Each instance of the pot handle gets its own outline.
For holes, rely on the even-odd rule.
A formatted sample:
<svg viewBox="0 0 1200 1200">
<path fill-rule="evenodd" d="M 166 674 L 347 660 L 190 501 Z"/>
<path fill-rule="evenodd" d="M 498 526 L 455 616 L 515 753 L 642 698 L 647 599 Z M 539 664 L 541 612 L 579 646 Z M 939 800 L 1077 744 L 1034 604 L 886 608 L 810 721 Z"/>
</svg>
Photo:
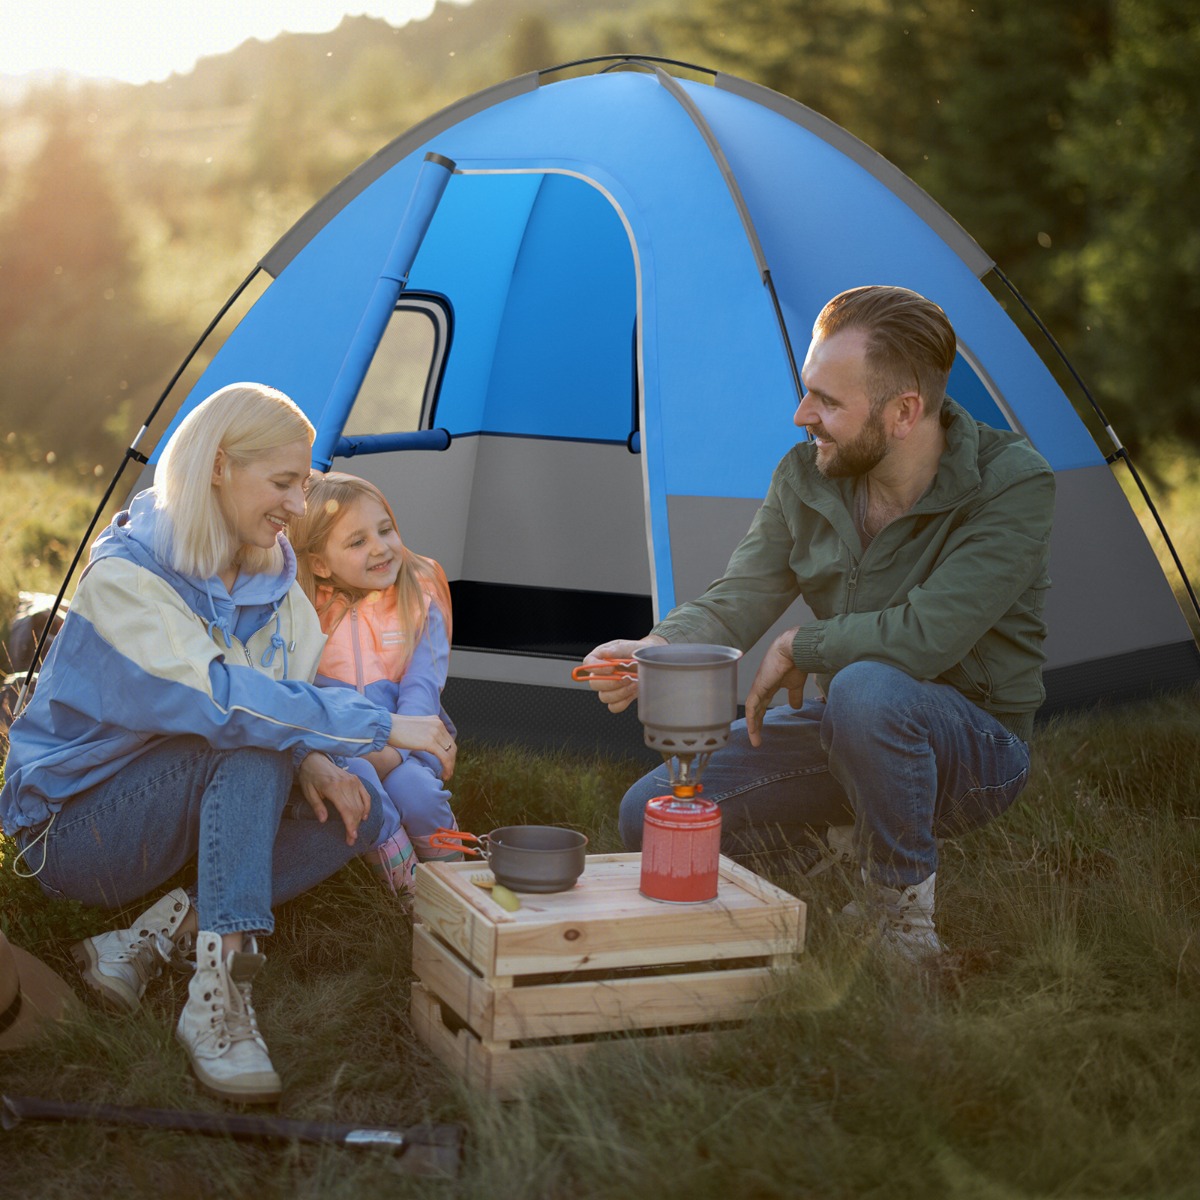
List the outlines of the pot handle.
<svg viewBox="0 0 1200 1200">
<path fill-rule="evenodd" d="M 587 663 L 574 667 L 571 672 L 572 680 L 585 682 L 591 680 L 630 681 L 636 682 L 638 678 L 637 671 L 638 662 L 634 659 L 613 659 L 598 663 Z"/>
<path fill-rule="evenodd" d="M 479 848 L 462 844 L 470 840 L 481 846 L 485 840 L 474 834 L 464 831 L 439 828 L 429 838 L 429 844 L 431 848 L 446 850 L 460 850 L 466 855 L 486 857 L 485 853 Z"/>
</svg>

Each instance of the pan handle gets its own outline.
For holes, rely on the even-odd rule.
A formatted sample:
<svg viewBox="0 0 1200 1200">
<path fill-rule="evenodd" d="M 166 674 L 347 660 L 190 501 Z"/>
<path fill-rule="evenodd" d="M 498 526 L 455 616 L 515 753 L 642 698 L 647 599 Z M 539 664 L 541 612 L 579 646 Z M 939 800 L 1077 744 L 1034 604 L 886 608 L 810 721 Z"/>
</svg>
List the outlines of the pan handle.
<svg viewBox="0 0 1200 1200">
<path fill-rule="evenodd" d="M 464 831 L 439 828 L 429 837 L 429 844 L 431 848 L 446 850 L 460 850 L 466 855 L 472 855 L 480 857 L 486 857 L 483 851 L 477 847 L 483 845 L 484 839 L 472 833 Z M 475 847 L 465 845 L 466 840 L 478 843 Z"/>
<path fill-rule="evenodd" d="M 587 663 L 574 667 L 571 672 L 572 680 L 586 682 L 592 680 L 625 681 L 637 682 L 637 661 L 633 659 L 613 659 L 598 663 Z"/>
</svg>

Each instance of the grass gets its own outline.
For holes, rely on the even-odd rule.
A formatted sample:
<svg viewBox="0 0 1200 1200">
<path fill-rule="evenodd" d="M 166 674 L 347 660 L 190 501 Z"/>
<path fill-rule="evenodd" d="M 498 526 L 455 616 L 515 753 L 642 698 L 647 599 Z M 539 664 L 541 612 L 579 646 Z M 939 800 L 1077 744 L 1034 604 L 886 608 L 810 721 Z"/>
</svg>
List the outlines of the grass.
<svg viewBox="0 0 1200 1200">
<path fill-rule="evenodd" d="M 415 1039 L 408 1022 L 412 926 L 360 867 L 352 867 L 282 909 L 255 996 L 263 1030 L 286 1086 L 280 1112 L 288 1117 L 404 1126 L 425 1120 L 460 1123 L 468 1138 L 460 1177 L 444 1182 L 400 1173 L 393 1159 L 365 1150 L 257 1144 L 88 1124 L 29 1124 L 0 1135 L 0 1197 L 65 1200 L 82 1194 L 152 1200 L 194 1197 L 545 1197 L 896 1198 L 1192 1197 L 1200 1188 L 1200 696 L 1200 692 L 1051 721 L 1038 732 L 1031 783 L 1015 809 L 987 829 L 946 847 L 939 870 L 940 926 L 955 955 L 952 968 L 919 982 L 891 977 L 833 917 L 853 888 L 835 872 L 812 881 L 771 876 L 807 903 L 809 932 L 804 958 L 753 1020 L 701 1051 L 654 1051 L 644 1039 L 598 1047 L 584 1067 L 548 1076 L 519 1100 L 505 1103 L 467 1090 Z M 113 1017 L 82 1001 L 74 1018 L 37 1047 L 0 1056 L 0 1090 L 8 1094 L 209 1112 L 227 1111 L 196 1088 L 172 1033 L 187 979 L 171 973 L 132 1017 Z M 614 819 L 621 792 L 645 765 L 533 754 L 464 743 L 454 796 L 461 826 L 479 832 L 514 822 L 566 823 L 586 830 L 596 853 L 619 849 Z M 8 618 L 18 589 L 52 591 L 96 500 L 91 489 L 12 469 L 0 472 L 0 500 L 11 517 L 0 530 L 0 618 Z M 69 944 L 116 923 L 114 916 L 70 902 L 51 902 L 12 870 L 12 844 L 0 837 L 0 923 L 9 937 L 75 981 Z M 1159 504 L 1197 584 L 1200 475 L 1181 457 L 1157 465 L 1173 490 Z"/>
<path fill-rule="evenodd" d="M 407 1022 L 412 928 L 362 868 L 352 867 L 281 910 L 255 1004 L 286 1090 L 280 1112 L 292 1117 L 405 1125 L 424 1120 L 460 1123 L 468 1138 L 460 1177 L 445 1182 L 401 1174 L 392 1160 L 370 1151 L 245 1143 L 89 1125 L 28 1124 L 12 1135 L 21 1153 L 6 1153 L 0 1195 L 55 1198 L 86 1194 L 138 1197 L 244 1196 L 687 1197 L 1191 1197 L 1200 1185 L 1200 880 L 1200 694 L 1194 693 L 1053 721 L 1040 730 L 1030 786 L 1015 809 L 987 829 L 946 847 L 939 873 L 942 932 L 954 951 L 954 966 L 926 980 L 894 978 L 832 917 L 853 889 L 846 877 L 771 877 L 808 904 L 809 945 L 798 967 L 752 1021 L 700 1051 L 656 1051 L 643 1040 L 602 1045 L 582 1067 L 551 1074 L 515 1102 L 468 1091 L 414 1037 Z M 172 974 L 133 1017 L 113 1017 L 89 1007 L 39 1048 L 5 1056 L 3 1090 L 12 1094 L 222 1112 L 194 1086 L 171 1033 L 187 981 Z M 614 818 L 618 799 L 641 765 L 466 744 L 455 786 L 460 822 L 478 832 L 521 820 L 572 823 L 589 831 L 596 852 L 618 849 Z M 111 915 L 49 900 L 0 864 L 3 923 L 9 935 L 74 980 L 66 949 L 73 938 L 112 925 Z"/>
</svg>

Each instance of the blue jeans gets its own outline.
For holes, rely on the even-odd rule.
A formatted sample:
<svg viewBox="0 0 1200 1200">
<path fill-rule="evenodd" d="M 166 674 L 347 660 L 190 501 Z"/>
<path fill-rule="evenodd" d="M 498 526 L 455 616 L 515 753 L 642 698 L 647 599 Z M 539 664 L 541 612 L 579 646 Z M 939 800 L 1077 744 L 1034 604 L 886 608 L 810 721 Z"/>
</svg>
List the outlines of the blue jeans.
<svg viewBox="0 0 1200 1200">
<path fill-rule="evenodd" d="M 196 868 L 196 908 L 201 930 L 219 934 L 274 931 L 272 908 L 308 890 L 372 844 L 382 821 L 379 799 L 373 791 L 371 813 L 359 829 L 357 846 L 346 846 L 344 825 L 332 808 L 327 822 L 282 815 L 291 791 L 293 770 L 291 753 L 251 748 L 219 751 L 199 736 L 182 736 L 153 747 L 111 779 L 71 799 L 58 814 L 43 842 L 29 846 L 25 862 L 32 871 L 46 858 L 37 878 L 48 895 L 109 908 L 122 907 L 153 891 L 195 858 Z"/>
<path fill-rule="evenodd" d="M 916 680 L 894 667 L 862 661 L 844 668 L 833 677 L 827 700 L 813 699 L 797 710 L 784 705 L 766 712 L 760 748 L 750 746 L 743 721 L 734 722 L 730 743 L 715 753 L 702 775 L 703 796 L 721 806 L 722 852 L 733 857 L 786 855 L 791 846 L 810 844 L 813 832 L 829 825 L 854 824 L 859 861 L 868 864 L 872 879 L 885 886 L 904 887 L 921 882 L 938 868 L 937 839 L 976 829 L 1006 811 L 1028 780 L 1029 752 L 1025 742 L 950 686 Z M 626 793 L 620 808 L 620 833 L 627 849 L 641 849 L 643 810 L 648 800 L 671 791 L 665 766 L 645 776 Z"/>
</svg>

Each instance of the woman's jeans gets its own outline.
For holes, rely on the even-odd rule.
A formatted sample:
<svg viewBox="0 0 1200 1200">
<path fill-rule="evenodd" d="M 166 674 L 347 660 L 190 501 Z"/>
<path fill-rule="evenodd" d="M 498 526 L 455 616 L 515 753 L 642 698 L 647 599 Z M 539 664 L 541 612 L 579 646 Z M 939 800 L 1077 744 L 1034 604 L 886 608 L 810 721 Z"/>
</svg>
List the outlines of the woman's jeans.
<svg viewBox="0 0 1200 1200">
<path fill-rule="evenodd" d="M 292 789 L 293 766 L 291 753 L 251 748 L 219 751 L 201 737 L 183 736 L 156 745 L 109 780 L 75 797 L 59 812 L 44 840 L 27 846 L 27 869 L 37 870 L 45 847 L 45 865 L 37 875 L 46 894 L 110 908 L 123 907 L 158 887 L 195 858 L 197 876 L 196 907 L 201 930 L 219 934 L 274 931 L 272 908 L 306 891 L 374 843 L 382 820 L 378 796 L 373 791 L 371 812 L 359 829 L 356 846 L 346 846 L 344 824 L 331 806 L 327 822 L 282 815 Z"/>
<path fill-rule="evenodd" d="M 859 861 L 868 865 L 874 882 L 900 888 L 921 882 L 938 868 L 937 839 L 976 829 L 1007 810 L 1023 787 L 1028 776 L 1029 752 L 1024 741 L 948 685 L 915 680 L 895 667 L 864 661 L 842 669 L 832 679 L 827 700 L 812 699 L 796 710 L 785 705 L 770 709 L 764 718 L 761 747 L 750 746 L 743 720 L 734 723 L 729 744 L 715 753 L 702 774 L 703 797 L 720 805 L 722 816 L 722 852 L 734 857 L 786 856 L 791 847 L 811 845 L 814 829 L 853 823 Z M 665 766 L 644 777 L 628 791 L 620 807 L 620 832 L 628 850 L 641 849 L 643 810 L 649 799 L 671 792 Z"/>
</svg>

